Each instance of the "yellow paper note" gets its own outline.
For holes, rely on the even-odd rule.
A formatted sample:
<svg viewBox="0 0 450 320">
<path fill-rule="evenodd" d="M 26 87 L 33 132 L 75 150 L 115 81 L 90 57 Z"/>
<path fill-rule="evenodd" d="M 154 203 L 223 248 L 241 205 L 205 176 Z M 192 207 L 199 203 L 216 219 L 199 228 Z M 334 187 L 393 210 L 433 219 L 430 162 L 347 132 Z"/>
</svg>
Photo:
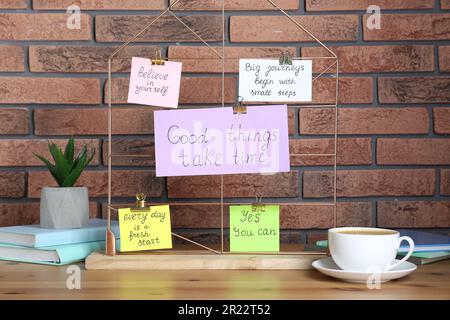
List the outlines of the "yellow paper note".
<svg viewBox="0 0 450 320">
<path fill-rule="evenodd" d="M 123 252 L 162 249 L 172 248 L 172 241 L 170 215 L 170 210 L 168 205 L 161 206 L 154 206 L 150 207 L 146 210 L 133 210 L 129 208 L 119 209 L 120 243 L 120 251 Z"/>
</svg>

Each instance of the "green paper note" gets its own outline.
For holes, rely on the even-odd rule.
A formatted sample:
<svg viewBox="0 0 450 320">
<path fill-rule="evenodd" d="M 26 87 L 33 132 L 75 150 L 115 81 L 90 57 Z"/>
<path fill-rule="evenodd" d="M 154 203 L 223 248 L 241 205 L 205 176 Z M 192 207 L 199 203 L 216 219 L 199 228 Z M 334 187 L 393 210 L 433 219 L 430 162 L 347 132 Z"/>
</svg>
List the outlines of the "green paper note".
<svg viewBox="0 0 450 320">
<path fill-rule="evenodd" d="M 230 252 L 275 252 L 279 251 L 279 206 L 271 205 L 258 206 L 246 205 L 240 206 L 230 206 Z"/>
</svg>

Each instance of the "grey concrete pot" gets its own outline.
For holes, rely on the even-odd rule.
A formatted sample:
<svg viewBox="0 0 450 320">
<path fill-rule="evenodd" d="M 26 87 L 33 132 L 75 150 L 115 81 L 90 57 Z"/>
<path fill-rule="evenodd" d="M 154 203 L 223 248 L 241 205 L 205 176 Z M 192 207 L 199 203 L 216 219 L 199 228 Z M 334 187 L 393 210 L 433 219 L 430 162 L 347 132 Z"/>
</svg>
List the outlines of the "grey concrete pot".
<svg viewBox="0 0 450 320">
<path fill-rule="evenodd" d="M 70 229 L 81 228 L 87 226 L 89 222 L 89 208 L 88 189 L 85 187 L 71 187 L 67 188 L 61 187 L 44 187 L 41 192 L 40 207 L 40 225 L 42 228 L 59 229 Z"/>
</svg>

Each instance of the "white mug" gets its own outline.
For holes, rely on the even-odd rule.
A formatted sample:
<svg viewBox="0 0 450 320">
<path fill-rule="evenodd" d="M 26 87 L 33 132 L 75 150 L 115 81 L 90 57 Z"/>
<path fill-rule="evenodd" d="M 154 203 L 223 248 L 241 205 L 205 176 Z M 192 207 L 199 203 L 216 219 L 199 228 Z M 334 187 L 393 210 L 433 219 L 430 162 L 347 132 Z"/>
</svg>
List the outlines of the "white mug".
<svg viewBox="0 0 450 320">
<path fill-rule="evenodd" d="M 374 228 L 344 227 L 346 228 L 334 228 L 328 230 L 328 234 L 329 250 L 334 261 L 341 269 L 349 271 L 372 272 L 379 272 L 391 270 L 409 258 L 414 250 L 414 242 L 410 237 L 402 236 L 401 238 L 398 231 L 386 229 Z M 407 255 L 398 262 L 394 263 L 401 241 L 407 241 L 410 247 Z"/>
</svg>

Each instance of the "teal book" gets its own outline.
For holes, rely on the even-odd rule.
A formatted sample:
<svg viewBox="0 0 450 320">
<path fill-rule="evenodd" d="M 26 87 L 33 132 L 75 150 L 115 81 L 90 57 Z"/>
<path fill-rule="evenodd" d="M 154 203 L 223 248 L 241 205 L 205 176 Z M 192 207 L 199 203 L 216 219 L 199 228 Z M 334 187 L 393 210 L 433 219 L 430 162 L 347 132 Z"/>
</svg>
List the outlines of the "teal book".
<svg viewBox="0 0 450 320">
<path fill-rule="evenodd" d="M 450 255 L 450 251 L 432 251 L 428 252 L 415 252 L 411 255 L 414 257 L 426 259 L 431 259 L 445 257 L 449 257 Z M 399 253 L 399 255 L 404 256 L 408 253 Z"/>
<path fill-rule="evenodd" d="M 103 251 L 105 247 L 105 241 L 95 241 L 93 242 L 89 242 L 65 245 L 43 247 L 41 248 L 33 248 L 8 244 L 0 243 L 0 260 L 4 260 L 39 264 L 50 265 L 65 265 L 74 263 L 85 260 L 92 252 Z M 117 239 L 116 244 L 117 248 L 120 245 Z"/>
<path fill-rule="evenodd" d="M 410 258 L 407 260 L 417 265 L 423 265 L 448 259 L 450 258 L 450 251 L 432 251 L 430 252 L 414 252 Z M 402 258 L 407 253 L 398 253 L 398 258 Z"/>
<path fill-rule="evenodd" d="M 77 229 L 48 229 L 42 228 L 38 225 L 15 226 L 5 227 L 0 227 L 0 243 L 4 243 L 22 246 L 37 248 L 62 245 L 99 241 L 104 241 L 106 234 L 107 220 L 99 219 L 91 219 L 88 227 Z M 111 221 L 111 229 L 117 239 L 120 237 L 118 221 Z"/>
</svg>

